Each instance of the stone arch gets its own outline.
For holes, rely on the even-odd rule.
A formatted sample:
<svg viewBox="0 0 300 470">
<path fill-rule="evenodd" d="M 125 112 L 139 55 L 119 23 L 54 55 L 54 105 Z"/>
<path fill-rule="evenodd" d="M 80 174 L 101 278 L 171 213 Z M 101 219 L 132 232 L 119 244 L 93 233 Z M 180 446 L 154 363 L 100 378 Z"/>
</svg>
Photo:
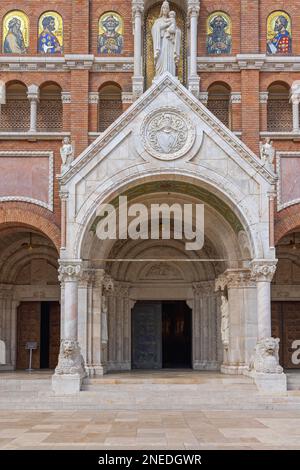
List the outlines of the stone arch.
<svg viewBox="0 0 300 470">
<path fill-rule="evenodd" d="M 35 229 L 39 230 L 44 235 L 52 241 L 58 252 L 59 252 L 60 248 L 61 240 L 60 230 L 58 226 L 45 217 L 32 211 L 23 207 L 19 208 L 6 207 L 3 204 L 0 210 L 0 228 L 2 224 L 9 225 L 21 225 Z"/>
<path fill-rule="evenodd" d="M 192 175 L 182 170 L 177 172 L 173 170 L 168 173 L 167 171 L 148 173 L 147 175 L 135 174 L 125 172 L 118 176 L 118 181 L 110 181 L 109 186 L 105 187 L 101 191 L 97 190 L 97 194 L 93 193 L 82 207 L 77 216 L 77 221 L 80 227 L 75 235 L 73 255 L 75 259 L 80 259 L 82 255 L 82 249 L 89 232 L 93 218 L 100 203 L 107 203 L 111 201 L 116 197 L 125 193 L 128 189 L 139 186 L 147 182 L 167 180 L 172 173 L 172 181 L 189 183 L 205 189 L 205 191 L 214 195 L 218 201 L 228 208 L 230 214 L 237 222 L 237 232 L 244 231 L 248 240 L 249 248 L 252 258 L 264 258 L 264 249 L 262 241 L 258 232 L 251 227 L 251 210 L 242 202 L 239 203 L 235 201 L 233 196 L 239 199 L 238 194 L 228 193 L 220 189 L 216 183 L 210 182 L 199 176 Z"/>
<path fill-rule="evenodd" d="M 300 227 L 300 214 L 298 206 L 294 205 L 287 208 L 279 212 L 277 215 L 275 223 L 275 244 L 277 244 L 282 238 L 290 233 L 299 229 Z"/>
</svg>

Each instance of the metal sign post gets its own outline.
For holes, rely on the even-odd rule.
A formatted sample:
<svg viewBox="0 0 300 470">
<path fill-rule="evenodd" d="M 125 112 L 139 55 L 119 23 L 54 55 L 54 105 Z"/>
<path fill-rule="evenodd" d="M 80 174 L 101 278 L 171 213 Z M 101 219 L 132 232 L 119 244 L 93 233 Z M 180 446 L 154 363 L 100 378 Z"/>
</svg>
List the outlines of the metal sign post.
<svg viewBox="0 0 300 470">
<path fill-rule="evenodd" d="M 24 349 L 29 350 L 29 368 L 25 370 L 31 373 L 34 369 L 32 367 L 32 351 L 37 349 L 37 342 L 27 342 Z"/>
</svg>

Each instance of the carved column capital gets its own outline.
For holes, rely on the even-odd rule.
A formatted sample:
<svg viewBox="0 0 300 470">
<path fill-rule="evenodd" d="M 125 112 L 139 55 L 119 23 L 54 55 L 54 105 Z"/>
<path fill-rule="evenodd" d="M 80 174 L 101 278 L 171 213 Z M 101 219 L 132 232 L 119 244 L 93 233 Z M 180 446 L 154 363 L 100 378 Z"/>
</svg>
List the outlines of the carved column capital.
<svg viewBox="0 0 300 470">
<path fill-rule="evenodd" d="M 28 87 L 27 96 L 29 100 L 30 101 L 34 101 L 38 102 L 39 100 L 39 94 L 40 96 L 39 87 L 36 85 L 31 85 Z"/>
<path fill-rule="evenodd" d="M 194 292 L 196 295 L 205 296 L 209 296 L 214 294 L 214 281 L 203 281 L 205 282 L 201 282 L 193 283 L 193 288 Z"/>
<path fill-rule="evenodd" d="M 67 191 L 59 191 L 59 194 L 61 201 L 67 201 L 69 197 L 69 192 Z"/>
<path fill-rule="evenodd" d="M 62 103 L 65 104 L 70 104 L 71 102 L 71 93 L 69 92 L 61 92 Z"/>
<path fill-rule="evenodd" d="M 231 289 L 252 287 L 256 286 L 251 276 L 251 271 L 247 269 L 231 269 L 233 270 L 228 270 L 217 278 L 215 284 L 215 288 L 218 292 L 218 290 L 224 291 L 226 289 L 224 288 Z"/>
<path fill-rule="evenodd" d="M 259 97 L 260 95 L 260 104 L 267 104 L 268 100 L 269 92 L 267 91 L 262 91 L 264 92 L 260 92 Z"/>
<path fill-rule="evenodd" d="M 251 264 L 251 278 L 257 282 L 271 282 L 276 271 L 276 268 L 278 260 L 254 260 Z"/>
<path fill-rule="evenodd" d="M 135 16 L 142 16 L 144 13 L 144 0 L 132 0 L 132 8 L 133 22 L 135 18 Z"/>
<path fill-rule="evenodd" d="M 80 260 L 76 261 L 64 261 L 60 260 L 59 263 L 59 281 L 62 282 L 75 282 L 80 280 L 83 272 L 82 266 L 82 262 Z"/>
</svg>

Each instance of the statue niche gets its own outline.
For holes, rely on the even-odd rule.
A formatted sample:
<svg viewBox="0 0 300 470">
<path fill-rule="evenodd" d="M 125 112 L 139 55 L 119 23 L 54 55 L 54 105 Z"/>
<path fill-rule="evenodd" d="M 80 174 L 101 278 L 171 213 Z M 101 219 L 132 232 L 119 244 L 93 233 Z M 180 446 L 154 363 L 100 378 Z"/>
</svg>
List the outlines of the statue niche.
<svg viewBox="0 0 300 470">
<path fill-rule="evenodd" d="M 147 89 L 151 86 L 154 78 L 158 77 L 167 71 L 178 78 L 184 85 L 186 81 L 186 64 L 187 60 L 186 47 L 186 15 L 177 5 L 171 2 L 164 1 L 156 4 L 149 9 L 145 16 L 145 25 L 144 30 L 145 34 L 144 43 L 144 58 L 144 74 Z"/>
</svg>

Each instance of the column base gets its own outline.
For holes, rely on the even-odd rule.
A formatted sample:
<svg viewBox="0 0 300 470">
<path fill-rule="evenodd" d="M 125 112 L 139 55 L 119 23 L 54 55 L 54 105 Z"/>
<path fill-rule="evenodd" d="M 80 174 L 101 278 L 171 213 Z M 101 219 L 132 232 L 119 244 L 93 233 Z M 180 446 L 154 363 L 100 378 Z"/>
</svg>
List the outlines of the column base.
<svg viewBox="0 0 300 470">
<path fill-rule="evenodd" d="M 220 369 L 220 363 L 216 361 L 194 361 L 193 366 L 193 370 L 206 371 L 204 370 L 211 371 L 219 371 Z"/>
<path fill-rule="evenodd" d="M 106 365 L 86 365 L 85 369 L 86 371 L 87 376 L 90 378 L 97 376 L 102 376 L 106 374 L 107 373 L 107 369 Z"/>
<path fill-rule="evenodd" d="M 55 394 L 59 396 L 64 395 L 73 395 L 79 393 L 81 388 L 82 380 L 81 376 L 79 374 L 69 375 L 56 375 L 55 373 L 52 377 L 52 390 Z"/>
<path fill-rule="evenodd" d="M 11 371 L 15 370 L 15 367 L 13 365 L 7 364 L 0 364 L 0 372 L 3 371 Z"/>
<path fill-rule="evenodd" d="M 257 386 L 258 390 L 265 393 L 287 393 L 287 379 L 286 374 L 282 373 L 283 374 L 273 374 L 254 372 L 252 371 L 245 374 L 252 378 Z"/>
<path fill-rule="evenodd" d="M 221 372 L 222 374 L 233 375 L 243 375 L 248 368 L 247 366 L 242 364 L 240 365 L 234 365 L 226 364 L 222 364 L 221 368 Z"/>
</svg>

